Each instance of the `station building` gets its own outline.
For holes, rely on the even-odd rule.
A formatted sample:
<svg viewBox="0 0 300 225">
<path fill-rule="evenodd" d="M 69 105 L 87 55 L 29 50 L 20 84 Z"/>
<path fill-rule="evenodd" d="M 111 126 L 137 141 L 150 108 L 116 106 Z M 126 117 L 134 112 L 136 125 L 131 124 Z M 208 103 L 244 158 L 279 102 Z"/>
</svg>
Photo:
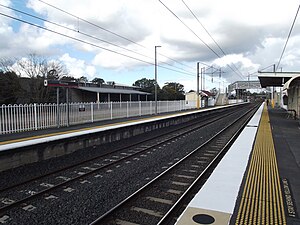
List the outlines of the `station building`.
<svg viewBox="0 0 300 225">
<path fill-rule="evenodd" d="M 201 90 L 199 94 L 199 101 L 201 98 L 201 102 L 200 107 L 213 106 L 215 105 L 216 101 L 216 96 L 212 93 L 208 91 L 202 90 Z M 191 91 L 187 93 L 186 92 L 185 97 L 186 105 L 191 106 L 196 106 L 197 98 L 197 94 L 195 91 Z"/>
<path fill-rule="evenodd" d="M 45 86 L 54 87 L 58 87 L 65 88 L 69 93 L 69 101 L 74 102 L 109 102 L 114 101 L 118 102 L 127 101 L 147 101 L 150 94 L 146 92 L 141 91 L 139 87 L 134 86 L 130 86 L 119 84 L 114 83 L 116 82 L 109 82 L 106 84 L 100 84 L 89 82 L 78 82 L 46 80 L 45 82 Z"/>
<path fill-rule="evenodd" d="M 262 87 L 272 87 L 271 98 L 271 102 L 273 107 L 277 105 L 287 110 L 296 117 L 300 119 L 300 72 L 259 72 L 258 78 L 259 78 Z M 280 91 L 276 91 L 275 87 L 280 87 Z"/>
<path fill-rule="evenodd" d="M 116 101 L 120 102 L 125 101 L 147 101 L 150 93 L 142 92 L 139 87 L 122 85 L 113 83 L 106 84 L 96 85 L 92 83 L 88 83 L 84 84 L 80 83 L 77 88 L 71 89 L 71 94 L 72 98 L 71 101 L 76 102 L 105 102 Z"/>
</svg>

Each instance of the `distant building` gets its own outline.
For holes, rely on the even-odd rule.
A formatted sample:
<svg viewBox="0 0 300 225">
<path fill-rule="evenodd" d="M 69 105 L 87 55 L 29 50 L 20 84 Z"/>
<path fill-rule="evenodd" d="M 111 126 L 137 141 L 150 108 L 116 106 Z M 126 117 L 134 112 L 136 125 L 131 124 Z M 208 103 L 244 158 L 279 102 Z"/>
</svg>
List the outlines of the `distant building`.
<svg viewBox="0 0 300 225">
<path fill-rule="evenodd" d="M 232 91 L 236 91 L 237 94 L 240 90 L 253 89 L 260 89 L 262 88 L 259 80 L 255 80 L 253 81 L 237 81 L 233 83 L 228 86 L 228 92 L 231 93 Z"/>
<path fill-rule="evenodd" d="M 200 107 L 213 106 L 215 105 L 215 95 L 208 91 L 203 90 L 201 91 L 200 92 L 199 97 L 201 97 L 201 102 Z M 185 100 L 187 105 L 190 106 L 196 106 L 197 104 L 197 93 L 195 91 L 191 91 L 185 94 Z"/>
<path fill-rule="evenodd" d="M 69 102 L 105 102 L 118 101 L 116 102 L 123 101 L 148 101 L 147 97 L 151 93 L 142 92 L 139 87 L 123 85 L 121 84 L 117 84 L 114 82 L 110 82 L 107 84 L 100 84 L 88 82 L 85 83 L 83 82 L 55 81 L 45 81 L 45 86 L 56 87 L 69 88 L 70 91 L 69 96 Z"/>
</svg>

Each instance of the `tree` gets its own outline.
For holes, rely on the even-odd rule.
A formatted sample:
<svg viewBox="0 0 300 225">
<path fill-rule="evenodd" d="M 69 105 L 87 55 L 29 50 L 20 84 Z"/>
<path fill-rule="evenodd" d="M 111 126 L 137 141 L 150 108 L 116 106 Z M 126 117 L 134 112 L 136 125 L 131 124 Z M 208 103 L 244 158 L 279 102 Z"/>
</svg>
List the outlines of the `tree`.
<svg viewBox="0 0 300 225">
<path fill-rule="evenodd" d="M 78 80 L 78 82 L 84 82 L 84 83 L 88 82 L 88 78 L 84 76 L 81 76 Z"/>
<path fill-rule="evenodd" d="M 100 85 L 104 83 L 105 83 L 104 79 L 100 78 L 95 78 L 91 81 L 94 83 Z"/>
<path fill-rule="evenodd" d="M 52 60 L 48 62 L 46 66 L 47 74 L 47 79 L 50 79 L 59 80 L 63 77 L 68 75 L 69 73 L 69 72 L 66 67 L 63 63 L 57 60 Z"/>
<path fill-rule="evenodd" d="M 27 103 L 39 103 L 53 101 L 56 95 L 54 88 L 50 87 L 44 88 L 44 79 L 59 79 L 64 76 L 68 76 L 68 72 L 64 64 L 59 61 L 55 60 L 48 60 L 44 57 L 33 53 L 27 56 L 20 59 L 16 58 L 9 59 L 7 58 L 0 59 L 0 70 L 8 72 L 13 71 L 17 76 L 20 84 L 24 91 L 22 99 L 26 99 Z M 21 76 L 27 76 L 30 80 L 21 78 Z M 7 86 L 4 87 L 8 88 Z"/>
<path fill-rule="evenodd" d="M 20 76 L 26 76 L 30 78 L 35 78 L 40 77 L 44 79 L 53 79 L 57 80 L 64 76 L 68 75 L 69 73 L 65 65 L 61 62 L 57 60 L 49 60 L 42 56 L 34 53 L 30 53 L 27 57 L 24 57 L 20 59 L 17 58 L 13 59 L 1 59 L 0 62 L 0 66 L 12 69 L 12 70 Z M 13 63 L 14 64 L 16 65 L 12 68 Z"/>
<path fill-rule="evenodd" d="M 14 65 L 14 60 L 9 58 L 1 58 L 0 61 L 0 72 L 7 73 L 7 72 L 11 72 L 13 71 L 12 69 L 13 63 Z"/>
<path fill-rule="evenodd" d="M 139 87 L 144 90 L 145 89 L 150 89 L 148 90 L 154 89 L 155 85 L 155 80 L 153 79 L 142 78 L 142 79 L 135 81 L 136 82 L 132 85 L 138 87 Z"/>
<path fill-rule="evenodd" d="M 20 59 L 16 59 L 16 63 L 17 67 L 16 66 L 15 71 L 20 75 L 25 75 L 29 77 L 30 78 L 35 78 L 39 76 L 45 78 L 47 74 L 47 62 L 45 58 L 34 53 L 32 53 L 25 57 Z"/>
<path fill-rule="evenodd" d="M 185 99 L 184 92 L 184 86 L 182 84 L 174 82 L 168 82 L 167 84 L 166 82 L 162 89 L 161 98 L 163 100 L 181 100 Z"/>
<path fill-rule="evenodd" d="M 24 95 L 19 81 L 20 81 L 19 77 L 16 74 L 16 73 L 8 71 L 9 72 L 0 72 L 0 87 L 3 87 L 1 88 L 0 89 L 0 105 L 5 104 L 14 104 L 19 103 L 19 99 Z"/>
<path fill-rule="evenodd" d="M 135 83 L 133 83 L 133 86 L 140 87 L 143 92 L 151 93 L 152 95 L 147 99 L 152 100 L 154 100 L 155 96 L 155 80 L 153 79 L 142 78 L 142 79 L 135 81 Z M 159 98 L 159 94 L 161 90 L 158 84 L 157 88 L 158 92 L 158 100 Z"/>
<path fill-rule="evenodd" d="M 64 76 L 60 78 L 60 80 L 65 81 L 73 81 L 73 82 L 78 80 L 72 76 Z"/>
</svg>

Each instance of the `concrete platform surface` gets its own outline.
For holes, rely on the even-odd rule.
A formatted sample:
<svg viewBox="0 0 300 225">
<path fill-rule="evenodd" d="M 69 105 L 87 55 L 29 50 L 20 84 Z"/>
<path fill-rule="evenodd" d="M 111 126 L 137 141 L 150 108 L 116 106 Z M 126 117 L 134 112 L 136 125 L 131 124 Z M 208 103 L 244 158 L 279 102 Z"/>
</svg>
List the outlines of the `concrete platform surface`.
<svg viewBox="0 0 300 225">
<path fill-rule="evenodd" d="M 299 120 L 294 120 L 293 118 L 289 117 L 285 110 L 281 109 L 273 109 L 269 108 L 270 123 L 271 125 L 275 149 L 276 153 L 279 172 L 281 183 L 281 187 L 284 199 L 285 211 L 287 220 L 287 224 L 296 225 L 300 225 L 300 133 Z"/>
<path fill-rule="evenodd" d="M 300 134 L 299 121 L 289 117 L 285 110 L 277 108 L 266 107 L 262 106 L 253 118 L 249 123 L 199 192 L 190 203 L 177 222 L 176 225 L 195 224 L 239 224 L 252 225 L 261 224 L 277 224 L 300 225 Z"/>
</svg>

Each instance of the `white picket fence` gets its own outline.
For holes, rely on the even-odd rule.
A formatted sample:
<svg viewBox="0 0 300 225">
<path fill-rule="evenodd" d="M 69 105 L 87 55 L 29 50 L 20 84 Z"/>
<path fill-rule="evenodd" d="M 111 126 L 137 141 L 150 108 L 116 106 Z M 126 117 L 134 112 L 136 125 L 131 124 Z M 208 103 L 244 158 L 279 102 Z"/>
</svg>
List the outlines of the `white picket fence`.
<svg viewBox="0 0 300 225">
<path fill-rule="evenodd" d="M 68 108 L 67 103 L 56 105 L 58 104 L 35 104 L 13 105 L 4 105 L 0 106 L 0 135 L 4 134 L 35 130 L 73 125 L 112 119 L 148 115 L 155 114 L 155 102 L 149 101 L 139 101 L 137 102 L 114 102 L 96 103 L 92 102 L 90 103 L 70 103 Z M 158 101 L 157 112 L 160 113 L 179 111 L 195 108 L 197 104 L 188 104 L 183 100 L 178 101 Z"/>
</svg>

